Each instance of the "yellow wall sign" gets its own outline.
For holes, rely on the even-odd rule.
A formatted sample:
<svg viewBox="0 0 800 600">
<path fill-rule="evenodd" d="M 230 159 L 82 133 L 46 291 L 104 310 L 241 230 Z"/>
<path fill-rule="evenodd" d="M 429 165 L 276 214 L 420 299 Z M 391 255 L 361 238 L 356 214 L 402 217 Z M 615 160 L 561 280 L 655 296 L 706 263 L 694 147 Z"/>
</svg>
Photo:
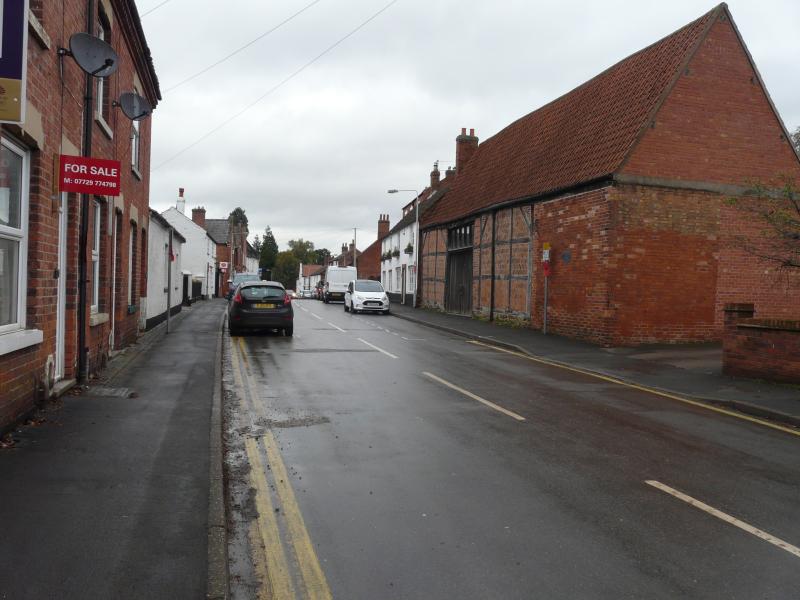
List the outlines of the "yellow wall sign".
<svg viewBox="0 0 800 600">
<path fill-rule="evenodd" d="M 25 117 L 27 50 L 27 30 L 28 0 L 0 0 L 0 122 L 8 123 L 23 124 Z"/>
</svg>

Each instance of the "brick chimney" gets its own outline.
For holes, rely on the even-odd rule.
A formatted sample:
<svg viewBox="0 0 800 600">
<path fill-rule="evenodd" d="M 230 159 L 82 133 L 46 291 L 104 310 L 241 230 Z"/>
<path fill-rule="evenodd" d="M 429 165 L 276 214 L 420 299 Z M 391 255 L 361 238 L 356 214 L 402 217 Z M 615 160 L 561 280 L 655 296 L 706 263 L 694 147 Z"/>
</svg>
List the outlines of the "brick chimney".
<svg viewBox="0 0 800 600">
<path fill-rule="evenodd" d="M 381 214 L 379 218 L 378 225 L 378 240 L 384 239 L 388 233 L 390 229 L 390 223 L 388 214 Z"/>
<path fill-rule="evenodd" d="M 438 190 L 440 183 L 440 172 L 438 166 L 438 161 L 435 161 L 433 169 L 430 174 L 430 186 L 433 191 Z"/>
<path fill-rule="evenodd" d="M 445 174 L 445 179 L 450 178 L 451 182 L 453 177 L 455 177 L 456 171 L 452 166 L 451 166 L 446 169 Z"/>
<path fill-rule="evenodd" d="M 184 188 L 179 188 L 179 194 L 176 205 L 177 210 L 182 214 L 186 213 L 185 212 Z"/>
<path fill-rule="evenodd" d="M 462 128 L 461 134 L 456 139 L 456 173 L 461 173 L 468 162 L 478 148 L 478 139 L 474 134 L 474 129 L 470 129 L 468 136 L 466 132 L 466 128 Z"/>
<path fill-rule="evenodd" d="M 205 217 L 206 211 L 204 207 L 198 207 L 192 209 L 192 221 L 201 227 L 205 229 L 206 225 Z"/>
</svg>

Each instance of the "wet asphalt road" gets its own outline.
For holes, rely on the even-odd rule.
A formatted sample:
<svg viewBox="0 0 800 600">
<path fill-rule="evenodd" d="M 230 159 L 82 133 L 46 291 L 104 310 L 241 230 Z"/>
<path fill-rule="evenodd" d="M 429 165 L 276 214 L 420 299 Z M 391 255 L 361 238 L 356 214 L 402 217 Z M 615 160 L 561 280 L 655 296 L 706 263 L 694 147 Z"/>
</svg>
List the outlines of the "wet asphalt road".
<svg viewBox="0 0 800 600">
<path fill-rule="evenodd" d="M 295 336 L 247 335 L 229 345 L 225 368 L 232 528 L 252 522 L 258 514 L 245 442 L 270 432 L 279 447 L 305 526 L 333 598 L 345 599 L 690 598 L 797 598 L 800 587 L 800 556 L 791 552 L 800 542 L 800 437 L 579 374 L 535 363 L 392 317 L 346 314 L 340 305 L 307 300 L 295 302 Z M 259 583 L 250 559 L 256 545 L 243 527 L 230 538 L 233 598 L 257 597 Z M 656 481 L 743 521 L 743 530 L 645 482 Z M 253 397 L 245 403 L 232 375 L 231 352 L 239 351 L 252 383 Z M 745 530 L 748 525 L 780 539 L 771 543 Z M 271 470 L 268 451 L 264 451 L 264 473 Z M 479 402 L 474 396 L 493 403 L 509 413 Z"/>
</svg>

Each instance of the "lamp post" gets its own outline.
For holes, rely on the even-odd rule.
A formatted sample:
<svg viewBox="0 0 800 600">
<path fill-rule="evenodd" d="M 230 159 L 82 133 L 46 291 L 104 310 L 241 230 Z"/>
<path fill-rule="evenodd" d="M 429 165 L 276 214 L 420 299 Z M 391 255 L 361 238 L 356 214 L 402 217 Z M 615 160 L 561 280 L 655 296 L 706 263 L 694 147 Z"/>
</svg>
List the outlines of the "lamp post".
<svg viewBox="0 0 800 600">
<path fill-rule="evenodd" d="M 412 308 L 416 308 L 417 302 L 418 274 L 419 239 L 420 234 L 419 219 L 419 212 L 420 194 L 417 190 L 411 189 L 388 189 L 387 193 L 392 194 L 400 192 L 413 192 L 415 195 L 415 216 L 416 230 L 415 234 L 414 267 L 415 283 L 414 287 Z"/>
</svg>

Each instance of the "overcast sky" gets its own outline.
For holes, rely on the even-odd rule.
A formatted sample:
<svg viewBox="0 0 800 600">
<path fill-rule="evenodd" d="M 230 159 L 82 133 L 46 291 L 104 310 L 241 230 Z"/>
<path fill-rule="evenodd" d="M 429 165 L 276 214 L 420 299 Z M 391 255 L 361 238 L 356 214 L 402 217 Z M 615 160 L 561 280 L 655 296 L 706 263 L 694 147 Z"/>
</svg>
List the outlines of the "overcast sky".
<svg viewBox="0 0 800 600">
<path fill-rule="evenodd" d="M 270 225 L 282 250 L 290 239 L 301 237 L 336 252 L 357 227 L 359 249 L 375 240 L 379 213 L 389 213 L 393 225 L 412 194 L 386 195 L 387 188 L 423 188 L 435 159 L 443 170 L 455 160 L 455 138 L 462 127 L 473 128 L 481 140 L 602 71 L 609 66 L 706 13 L 714 4 L 695 0 L 525 1 L 521 0 L 398 0 L 354 35 L 236 119 L 173 159 L 177 154 L 274 87 L 385 6 L 391 0 L 320 0 L 295 18 L 218 67 L 174 89 L 169 89 L 308 6 L 313 0 L 170 0 L 146 15 L 165 0 L 137 0 L 164 98 L 153 115 L 151 206 L 160 211 L 174 205 L 178 187 L 186 188 L 187 208 L 205 206 L 208 218 L 223 218 L 240 205 L 249 217 L 251 238 Z M 800 33 L 800 3 L 796 0 L 731 0 L 728 5 L 788 130 L 800 127 Z"/>
</svg>

